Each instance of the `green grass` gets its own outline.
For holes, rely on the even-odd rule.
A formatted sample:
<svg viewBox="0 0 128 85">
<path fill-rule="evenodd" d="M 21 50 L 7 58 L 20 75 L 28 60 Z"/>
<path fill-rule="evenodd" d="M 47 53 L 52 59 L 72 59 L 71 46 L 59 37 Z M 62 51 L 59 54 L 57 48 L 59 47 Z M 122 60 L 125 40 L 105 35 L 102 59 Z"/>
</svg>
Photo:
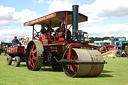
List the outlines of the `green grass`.
<svg viewBox="0 0 128 85">
<path fill-rule="evenodd" d="M 117 57 L 114 59 L 110 57 L 105 58 L 105 59 L 108 63 L 109 64 L 105 64 L 104 69 L 100 76 L 96 77 L 88 78 L 89 77 L 81 78 L 74 78 L 68 77 L 63 73 L 65 72 L 60 72 L 54 71 L 50 68 L 46 67 L 47 68 L 41 67 L 43 68 L 39 71 L 29 71 L 25 65 L 26 64 L 22 62 L 20 67 L 14 67 L 14 61 L 11 66 L 7 65 L 6 62 L 6 57 L 8 56 L 3 56 L 3 53 L 0 57 L 0 85 L 128 85 L 128 58 L 117 58 Z"/>
</svg>

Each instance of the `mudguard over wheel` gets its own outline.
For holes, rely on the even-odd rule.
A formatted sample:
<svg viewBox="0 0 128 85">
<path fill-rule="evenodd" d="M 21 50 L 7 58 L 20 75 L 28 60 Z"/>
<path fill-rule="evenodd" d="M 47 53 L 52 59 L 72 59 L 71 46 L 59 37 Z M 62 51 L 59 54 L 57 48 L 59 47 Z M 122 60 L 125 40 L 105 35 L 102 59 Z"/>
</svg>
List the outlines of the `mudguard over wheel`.
<svg viewBox="0 0 128 85">
<path fill-rule="evenodd" d="M 104 64 L 98 64 L 100 62 L 104 62 L 104 60 L 100 52 L 96 50 L 92 50 L 82 49 L 73 48 L 71 54 L 71 56 L 69 57 L 67 57 L 67 53 L 66 51 L 63 57 L 63 59 L 75 60 L 81 62 L 97 62 L 97 64 L 90 63 L 87 64 L 83 63 L 63 63 L 63 69 L 66 75 L 72 77 L 82 77 L 80 76 L 84 77 L 88 77 L 86 76 L 90 77 L 94 77 L 100 75 L 100 74 L 103 70 Z"/>
<path fill-rule="evenodd" d="M 20 60 L 21 60 L 19 56 L 16 56 L 14 60 L 14 65 L 17 67 L 21 66 L 20 65 Z"/>
<path fill-rule="evenodd" d="M 27 47 L 26 54 L 26 64 L 28 69 L 34 71 L 40 70 L 41 66 L 43 65 L 43 61 L 44 59 L 42 55 L 44 51 L 42 43 L 39 41 L 30 41 Z"/>
<path fill-rule="evenodd" d="M 7 59 L 7 65 L 11 65 L 12 61 L 12 57 L 10 56 L 8 56 Z"/>
</svg>

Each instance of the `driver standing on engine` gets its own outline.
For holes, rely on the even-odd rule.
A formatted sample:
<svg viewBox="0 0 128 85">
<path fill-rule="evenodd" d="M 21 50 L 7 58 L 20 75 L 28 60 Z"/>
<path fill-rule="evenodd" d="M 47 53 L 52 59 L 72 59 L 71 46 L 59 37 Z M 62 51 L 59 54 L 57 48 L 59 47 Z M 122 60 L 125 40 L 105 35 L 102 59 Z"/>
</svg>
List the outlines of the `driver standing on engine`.
<svg viewBox="0 0 128 85">
<path fill-rule="evenodd" d="M 42 24 L 41 27 L 40 34 L 42 35 L 43 34 L 47 34 L 47 32 L 44 26 Z"/>
</svg>

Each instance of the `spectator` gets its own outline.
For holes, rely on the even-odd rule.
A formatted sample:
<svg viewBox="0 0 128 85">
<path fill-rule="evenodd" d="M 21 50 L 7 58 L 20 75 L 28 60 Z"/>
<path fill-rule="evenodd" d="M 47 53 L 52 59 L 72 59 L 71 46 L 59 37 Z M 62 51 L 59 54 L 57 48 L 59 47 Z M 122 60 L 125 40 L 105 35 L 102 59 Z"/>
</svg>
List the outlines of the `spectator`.
<svg viewBox="0 0 128 85">
<path fill-rule="evenodd" d="M 20 41 L 21 45 L 21 46 L 25 46 L 25 42 L 24 38 L 21 38 L 21 43 Z"/>
<path fill-rule="evenodd" d="M 6 56 L 7 52 L 7 46 L 8 48 L 7 44 L 4 49 L 5 55 L 3 56 Z"/>
<path fill-rule="evenodd" d="M 29 41 L 29 39 L 30 38 L 26 37 L 25 45 L 28 45 Z"/>
<path fill-rule="evenodd" d="M 20 46 L 20 44 L 17 38 L 17 36 L 14 36 L 14 39 L 12 41 L 12 46 Z"/>
<path fill-rule="evenodd" d="M 27 37 L 26 36 L 25 47 L 26 49 L 27 47 L 27 46 L 29 42 L 29 38 Z"/>
</svg>

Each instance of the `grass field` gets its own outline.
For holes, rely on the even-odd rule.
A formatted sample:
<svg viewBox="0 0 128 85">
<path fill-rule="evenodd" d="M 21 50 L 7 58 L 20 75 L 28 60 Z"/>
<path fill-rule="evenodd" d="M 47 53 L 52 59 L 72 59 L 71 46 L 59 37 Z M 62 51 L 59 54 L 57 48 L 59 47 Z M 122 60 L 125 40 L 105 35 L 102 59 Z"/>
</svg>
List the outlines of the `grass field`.
<svg viewBox="0 0 128 85">
<path fill-rule="evenodd" d="M 39 71 L 29 71 L 26 66 L 25 63 L 21 63 L 21 66 L 19 67 L 14 67 L 14 61 L 11 66 L 7 65 L 6 62 L 6 57 L 8 56 L 3 56 L 3 53 L 0 57 L 0 85 L 128 85 L 128 58 L 117 58 L 117 57 L 114 59 L 110 57 L 105 58 L 105 59 L 108 63 L 107 65 L 106 63 L 103 71 L 100 76 L 96 77 L 88 78 L 87 77 L 83 78 L 74 78 L 68 77 L 63 73 L 65 72 L 59 72 L 55 71 L 50 68 L 46 67 L 44 68 L 43 66 L 42 69 Z"/>
</svg>

